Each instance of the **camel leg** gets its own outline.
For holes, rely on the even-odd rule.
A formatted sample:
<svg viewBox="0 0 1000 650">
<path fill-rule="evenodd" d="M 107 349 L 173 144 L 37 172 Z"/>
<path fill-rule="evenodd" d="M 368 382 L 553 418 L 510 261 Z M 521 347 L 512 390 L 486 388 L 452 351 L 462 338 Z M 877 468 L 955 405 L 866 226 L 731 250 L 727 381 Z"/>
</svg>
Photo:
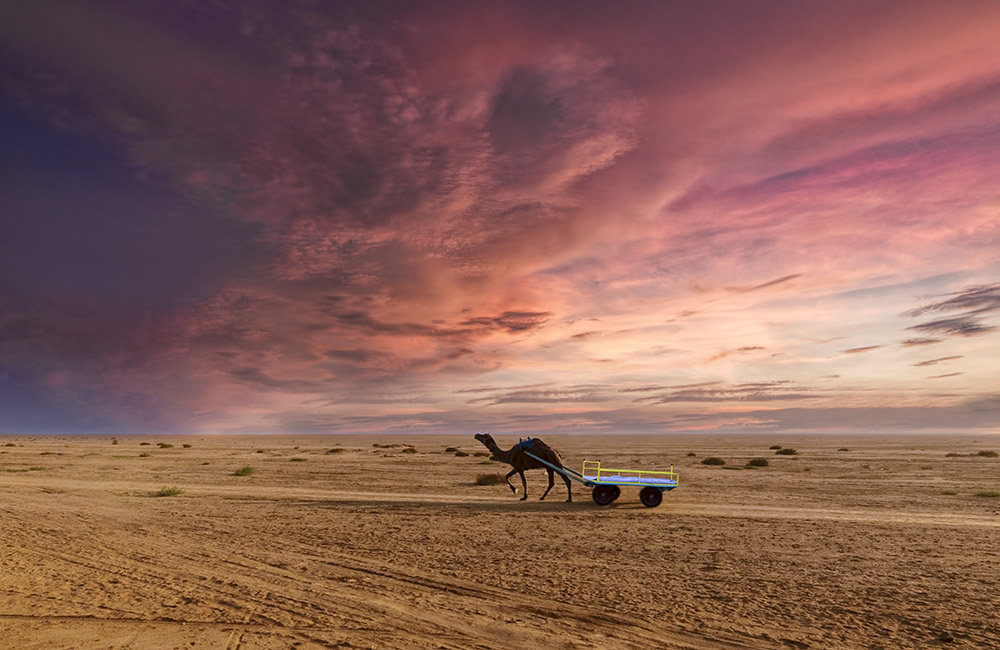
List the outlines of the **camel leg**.
<svg viewBox="0 0 1000 650">
<path fill-rule="evenodd" d="M 516 488 L 510 481 L 510 477 L 517 473 L 517 469 L 512 469 L 505 477 L 505 479 L 509 488 L 511 489 L 512 493 L 516 494 Z M 523 479 L 523 473 L 522 476 Z"/>
<path fill-rule="evenodd" d="M 554 485 L 554 472 L 551 468 L 547 468 L 549 483 L 547 488 L 543 494 L 540 498 L 540 500 L 544 500 L 547 495 Z"/>
<path fill-rule="evenodd" d="M 520 475 L 522 481 L 523 489 L 523 495 L 520 500 L 527 500 L 527 490 L 525 474 L 521 470 Z"/>
<path fill-rule="evenodd" d="M 567 487 L 567 491 L 568 497 L 566 502 L 572 502 L 571 486 L 571 482 L 569 478 L 565 475 L 561 475 Z"/>
</svg>

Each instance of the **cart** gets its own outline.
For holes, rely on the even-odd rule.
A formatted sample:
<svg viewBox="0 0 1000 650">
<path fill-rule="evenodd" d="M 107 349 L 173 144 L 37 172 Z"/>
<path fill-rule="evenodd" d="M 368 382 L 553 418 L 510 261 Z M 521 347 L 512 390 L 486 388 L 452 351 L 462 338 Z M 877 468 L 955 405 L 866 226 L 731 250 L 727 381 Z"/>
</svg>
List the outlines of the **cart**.
<svg viewBox="0 0 1000 650">
<path fill-rule="evenodd" d="M 622 486 L 633 486 L 640 487 L 639 500 L 647 507 L 658 507 L 662 501 L 662 493 L 678 487 L 678 474 L 673 471 L 673 466 L 667 471 L 601 468 L 600 461 L 584 460 L 583 465 L 583 472 L 579 473 L 567 467 L 558 467 L 526 450 L 524 453 L 564 476 L 579 482 L 592 489 L 593 500 L 599 505 L 606 506 L 619 498 Z"/>
</svg>

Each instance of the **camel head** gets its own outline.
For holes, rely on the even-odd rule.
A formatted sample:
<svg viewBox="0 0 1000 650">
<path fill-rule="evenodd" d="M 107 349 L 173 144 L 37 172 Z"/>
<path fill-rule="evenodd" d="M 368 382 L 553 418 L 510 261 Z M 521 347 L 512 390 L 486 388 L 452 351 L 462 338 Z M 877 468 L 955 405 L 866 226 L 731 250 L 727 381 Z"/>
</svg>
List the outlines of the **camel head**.
<svg viewBox="0 0 1000 650">
<path fill-rule="evenodd" d="M 492 436 L 488 433 L 477 433 L 474 437 L 475 439 L 483 444 L 488 446 L 490 442 L 494 442 Z"/>
</svg>

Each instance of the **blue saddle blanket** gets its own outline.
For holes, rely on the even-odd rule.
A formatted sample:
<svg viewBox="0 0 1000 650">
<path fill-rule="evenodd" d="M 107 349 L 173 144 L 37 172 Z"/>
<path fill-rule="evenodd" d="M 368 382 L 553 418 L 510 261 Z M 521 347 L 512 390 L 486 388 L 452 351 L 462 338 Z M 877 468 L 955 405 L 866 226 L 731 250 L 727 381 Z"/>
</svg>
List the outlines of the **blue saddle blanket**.
<svg viewBox="0 0 1000 650">
<path fill-rule="evenodd" d="M 518 444 L 519 449 L 524 450 L 530 450 L 532 441 L 533 440 L 529 437 L 525 440 L 520 440 Z"/>
</svg>

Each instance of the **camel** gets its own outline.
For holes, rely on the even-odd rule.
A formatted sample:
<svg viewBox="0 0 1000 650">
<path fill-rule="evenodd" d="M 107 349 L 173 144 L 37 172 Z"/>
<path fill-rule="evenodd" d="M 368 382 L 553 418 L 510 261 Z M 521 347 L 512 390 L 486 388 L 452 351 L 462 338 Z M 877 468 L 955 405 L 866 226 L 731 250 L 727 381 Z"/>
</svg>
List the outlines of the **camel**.
<svg viewBox="0 0 1000 650">
<path fill-rule="evenodd" d="M 523 491 L 522 501 L 527 500 L 527 488 L 524 470 L 542 468 L 548 471 L 549 485 L 539 500 L 544 500 L 547 495 L 554 485 L 554 470 L 524 453 L 525 443 L 520 443 L 506 451 L 502 451 L 489 433 L 478 433 L 473 437 L 487 447 L 492 454 L 491 458 L 511 465 L 513 468 L 505 477 L 508 486 L 515 495 L 516 487 L 510 482 L 510 477 L 516 473 L 520 475 L 522 481 Z M 553 449 L 537 438 L 529 438 L 527 442 L 529 451 L 533 454 L 559 468 L 563 467 L 560 455 Z M 566 502 L 572 502 L 571 485 L 570 479 L 566 475 L 561 475 L 567 487 L 568 497 Z"/>
</svg>

